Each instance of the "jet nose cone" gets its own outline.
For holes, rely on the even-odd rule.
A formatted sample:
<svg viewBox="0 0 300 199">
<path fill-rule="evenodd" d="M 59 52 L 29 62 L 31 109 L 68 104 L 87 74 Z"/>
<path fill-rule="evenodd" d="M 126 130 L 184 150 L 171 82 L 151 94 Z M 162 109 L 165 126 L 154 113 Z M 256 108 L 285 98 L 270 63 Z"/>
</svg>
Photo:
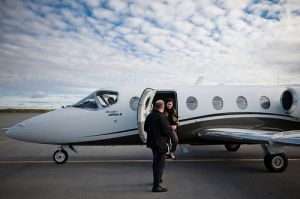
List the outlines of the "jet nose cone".
<svg viewBox="0 0 300 199">
<path fill-rule="evenodd" d="M 7 137 L 14 139 L 20 139 L 21 132 L 24 127 L 24 125 L 22 124 L 18 124 L 12 127 L 7 129 L 5 133 Z"/>
</svg>

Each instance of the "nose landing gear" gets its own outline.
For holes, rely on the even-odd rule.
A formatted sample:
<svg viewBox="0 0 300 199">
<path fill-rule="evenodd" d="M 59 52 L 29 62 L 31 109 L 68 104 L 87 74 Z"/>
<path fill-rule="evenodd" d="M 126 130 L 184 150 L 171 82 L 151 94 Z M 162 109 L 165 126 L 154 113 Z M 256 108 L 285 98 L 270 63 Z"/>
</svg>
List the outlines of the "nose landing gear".
<svg viewBox="0 0 300 199">
<path fill-rule="evenodd" d="M 65 163 L 68 159 L 69 156 L 67 151 L 63 148 L 68 147 L 74 152 L 77 153 L 79 152 L 71 145 L 62 145 L 58 147 L 60 148 L 59 149 L 55 151 L 53 155 L 53 159 L 57 164 L 61 164 Z"/>
<path fill-rule="evenodd" d="M 53 155 L 53 160 L 58 164 L 62 164 L 66 162 L 68 158 L 68 154 L 67 151 L 62 148 L 63 149 L 56 150 Z"/>
</svg>

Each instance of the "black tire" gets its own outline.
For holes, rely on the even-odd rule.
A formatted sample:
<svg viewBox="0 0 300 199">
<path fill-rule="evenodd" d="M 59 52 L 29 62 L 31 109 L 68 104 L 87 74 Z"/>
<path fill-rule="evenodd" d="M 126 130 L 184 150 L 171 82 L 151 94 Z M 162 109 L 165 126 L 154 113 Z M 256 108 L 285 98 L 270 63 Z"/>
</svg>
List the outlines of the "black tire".
<svg viewBox="0 0 300 199">
<path fill-rule="evenodd" d="M 237 151 L 240 147 L 240 144 L 225 144 L 225 147 L 227 151 L 233 152 Z"/>
<path fill-rule="evenodd" d="M 67 151 L 66 151 L 62 149 L 63 150 L 59 150 L 55 151 L 55 153 L 53 155 L 53 159 L 57 164 L 61 164 L 65 163 L 68 159 L 68 155 Z"/>
<path fill-rule="evenodd" d="M 278 153 L 280 154 L 272 154 L 274 155 L 269 154 L 265 155 L 264 160 L 264 164 L 267 170 L 271 172 L 282 172 L 286 170 L 288 166 L 288 160 L 287 156 L 283 153 Z"/>
</svg>

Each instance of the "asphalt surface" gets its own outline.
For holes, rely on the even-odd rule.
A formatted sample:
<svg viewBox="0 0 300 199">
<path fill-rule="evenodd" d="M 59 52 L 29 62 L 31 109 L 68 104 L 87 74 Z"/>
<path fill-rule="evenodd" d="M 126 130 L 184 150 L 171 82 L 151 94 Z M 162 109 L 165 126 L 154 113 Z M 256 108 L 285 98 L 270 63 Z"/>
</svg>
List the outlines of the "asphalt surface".
<svg viewBox="0 0 300 199">
<path fill-rule="evenodd" d="M 222 198 L 300 198 L 300 148 L 286 147 L 286 153 L 290 159 L 288 169 L 282 173 L 268 173 L 264 167 L 262 150 L 260 146 L 254 145 L 242 145 L 238 152 L 226 152 L 223 146 L 193 146 L 185 145 L 177 151 L 178 159 L 174 161 L 168 159 L 163 177 L 164 181 L 162 185 L 170 190 L 165 193 L 151 193 L 152 186 L 151 151 L 143 146 L 107 146 L 77 147 L 80 153 L 76 154 L 68 150 L 70 156 L 67 164 L 59 165 L 53 163 L 52 156 L 57 146 L 33 144 L 12 140 L 6 137 L 2 128 L 9 127 L 18 122 L 30 117 L 35 114 L 0 114 L 0 198 L 70 198 L 74 199 L 79 198 L 176 198 L 210 198 L 215 199 Z"/>
</svg>

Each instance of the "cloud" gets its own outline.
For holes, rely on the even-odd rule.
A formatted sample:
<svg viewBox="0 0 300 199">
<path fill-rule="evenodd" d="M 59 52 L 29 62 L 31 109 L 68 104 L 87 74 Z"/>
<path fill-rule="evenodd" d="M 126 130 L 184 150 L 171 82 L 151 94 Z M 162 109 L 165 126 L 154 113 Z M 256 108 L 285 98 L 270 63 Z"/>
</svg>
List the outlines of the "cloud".
<svg viewBox="0 0 300 199">
<path fill-rule="evenodd" d="M 42 91 L 39 91 L 35 92 L 32 96 L 32 98 L 43 98 L 47 96 L 48 95 L 44 92 Z"/>
<path fill-rule="evenodd" d="M 111 8 L 118 13 L 127 12 L 128 7 L 128 3 L 126 1 L 116 0 L 111 0 L 108 2 Z"/>
<path fill-rule="evenodd" d="M 211 1 L 113 1 L 106 2 L 98 1 L 62 1 L 58 3 L 43 1 L 34 2 L 30 1 L 0 1 L 0 90 L 7 93 L 11 92 L 32 93 L 38 90 L 42 90 L 47 93 L 51 92 L 66 93 L 86 93 L 99 88 L 126 84 L 131 85 L 169 85 L 175 82 L 179 85 L 193 85 L 199 75 L 204 75 L 203 84 L 280 84 L 299 83 L 300 79 L 299 61 L 300 45 L 298 34 L 300 30 L 299 4 L 295 1 L 235 1 L 231 0 Z"/>
<path fill-rule="evenodd" d="M 93 7 L 91 8 L 96 7 L 100 5 L 100 1 L 98 0 L 87 0 L 87 2 L 88 6 Z"/>
</svg>

